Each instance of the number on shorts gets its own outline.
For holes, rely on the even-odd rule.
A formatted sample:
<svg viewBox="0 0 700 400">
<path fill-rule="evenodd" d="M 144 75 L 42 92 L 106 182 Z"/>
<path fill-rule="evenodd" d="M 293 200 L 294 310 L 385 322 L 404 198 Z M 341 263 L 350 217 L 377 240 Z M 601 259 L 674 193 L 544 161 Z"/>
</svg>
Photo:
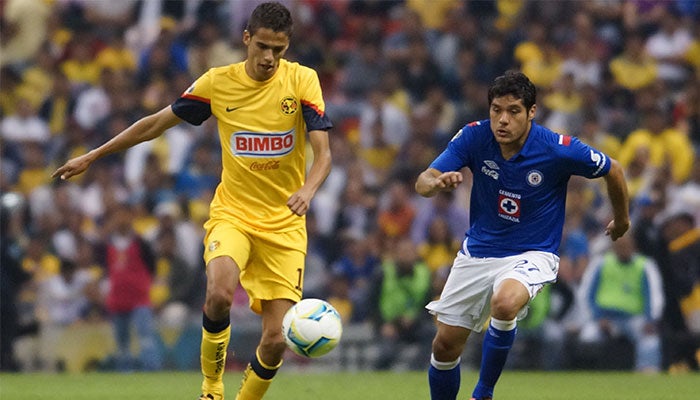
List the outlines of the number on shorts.
<svg viewBox="0 0 700 400">
<path fill-rule="evenodd" d="M 525 259 L 518 261 L 514 267 L 515 269 L 520 268 L 526 268 L 525 265 L 529 263 L 529 261 Z M 539 267 L 535 266 L 537 265 L 534 265 L 527 267 L 527 270 L 530 271 L 539 271 Z"/>
<path fill-rule="evenodd" d="M 297 284 L 295 288 L 296 289 L 300 291 L 302 290 L 302 268 L 297 268 L 298 275 L 298 279 Z"/>
</svg>

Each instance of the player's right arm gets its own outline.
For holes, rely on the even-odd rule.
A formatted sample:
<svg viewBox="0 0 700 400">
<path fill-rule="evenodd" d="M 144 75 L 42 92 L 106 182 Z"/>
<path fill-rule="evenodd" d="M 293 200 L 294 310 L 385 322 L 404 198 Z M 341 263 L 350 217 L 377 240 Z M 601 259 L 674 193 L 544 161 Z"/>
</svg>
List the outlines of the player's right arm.
<svg viewBox="0 0 700 400">
<path fill-rule="evenodd" d="M 630 225 L 629 208 L 629 197 L 627 189 L 627 184 L 624 175 L 624 171 L 620 163 L 611 158 L 611 167 L 608 173 L 604 178 L 606 182 L 608 195 L 612 207 L 613 215 L 613 219 L 606 228 L 605 233 L 614 241 L 623 235 L 628 230 Z"/>
<path fill-rule="evenodd" d="M 463 180 L 463 176 L 461 172 L 457 171 L 449 171 L 443 173 L 436 169 L 432 168 L 428 168 L 418 176 L 415 187 L 416 192 L 422 196 L 427 197 L 431 197 L 441 191 L 450 191 L 457 187 Z"/>
<path fill-rule="evenodd" d="M 139 120 L 102 145 L 92 150 L 85 154 L 69 160 L 52 174 L 52 178 L 59 177 L 62 179 L 67 179 L 83 172 L 96 160 L 106 155 L 122 151 L 142 142 L 151 140 L 161 135 L 168 129 L 183 121 L 174 114 L 170 106 L 168 106 L 158 112 L 147 116 Z"/>
</svg>

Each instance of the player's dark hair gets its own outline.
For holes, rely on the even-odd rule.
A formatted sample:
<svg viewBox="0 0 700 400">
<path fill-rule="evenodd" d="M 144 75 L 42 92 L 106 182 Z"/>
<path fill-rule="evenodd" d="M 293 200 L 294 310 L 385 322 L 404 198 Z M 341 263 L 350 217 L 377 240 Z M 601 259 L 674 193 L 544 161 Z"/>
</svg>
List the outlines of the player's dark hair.
<svg viewBox="0 0 700 400">
<path fill-rule="evenodd" d="M 536 88 L 526 75 L 519 71 L 509 70 L 503 75 L 496 78 L 488 91 L 488 104 L 490 105 L 494 98 L 510 95 L 522 100 L 526 110 L 530 110 L 536 103 Z"/>
<path fill-rule="evenodd" d="M 278 2 L 266 2 L 258 5 L 253 11 L 247 24 L 246 29 L 253 36 L 259 28 L 265 28 L 270 29 L 275 32 L 282 32 L 286 33 L 288 37 L 291 37 L 293 23 L 290 11 L 285 6 Z"/>
</svg>

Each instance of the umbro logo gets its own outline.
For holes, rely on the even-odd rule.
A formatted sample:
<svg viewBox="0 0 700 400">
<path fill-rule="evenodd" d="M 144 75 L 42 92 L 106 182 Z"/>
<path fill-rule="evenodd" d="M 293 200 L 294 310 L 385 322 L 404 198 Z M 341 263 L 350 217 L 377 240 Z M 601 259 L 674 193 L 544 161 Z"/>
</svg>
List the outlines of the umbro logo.
<svg viewBox="0 0 700 400">
<path fill-rule="evenodd" d="M 226 107 L 226 112 L 231 112 L 236 110 L 240 108 L 240 106 L 238 107 Z"/>
</svg>

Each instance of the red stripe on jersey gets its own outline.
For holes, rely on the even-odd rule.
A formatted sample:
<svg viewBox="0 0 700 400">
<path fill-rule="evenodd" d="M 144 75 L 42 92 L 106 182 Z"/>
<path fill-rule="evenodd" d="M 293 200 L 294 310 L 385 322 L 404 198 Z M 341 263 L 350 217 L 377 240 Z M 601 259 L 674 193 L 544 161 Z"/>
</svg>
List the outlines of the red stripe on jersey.
<svg viewBox="0 0 700 400">
<path fill-rule="evenodd" d="M 307 106 L 311 108 L 320 116 L 324 116 L 324 112 L 319 109 L 316 105 L 312 103 L 307 101 L 301 100 L 302 105 L 303 105 Z"/>
<path fill-rule="evenodd" d="M 469 123 L 466 125 L 470 127 L 480 125 L 480 121 L 474 121 Z"/>
<path fill-rule="evenodd" d="M 185 93 L 180 97 L 192 100 L 194 100 L 202 102 L 209 104 L 211 100 L 209 99 L 194 95 L 187 93 Z"/>
<path fill-rule="evenodd" d="M 571 136 L 565 135 L 560 135 L 559 140 L 559 144 L 566 146 L 569 146 L 571 142 Z"/>
</svg>

